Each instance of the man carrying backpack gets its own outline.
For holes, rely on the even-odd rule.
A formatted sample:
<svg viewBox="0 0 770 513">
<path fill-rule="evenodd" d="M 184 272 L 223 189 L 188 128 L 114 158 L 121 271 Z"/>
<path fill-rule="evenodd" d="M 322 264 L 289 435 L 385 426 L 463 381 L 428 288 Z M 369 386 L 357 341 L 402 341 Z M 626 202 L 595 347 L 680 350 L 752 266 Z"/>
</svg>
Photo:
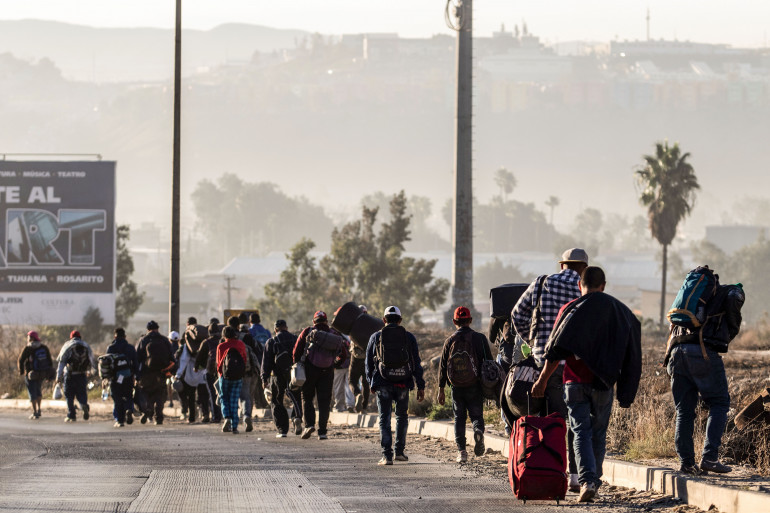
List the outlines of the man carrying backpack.
<svg viewBox="0 0 770 513">
<path fill-rule="evenodd" d="M 41 388 L 43 379 L 51 379 L 53 372 L 53 364 L 51 355 L 47 346 L 41 343 L 38 333 L 34 331 L 29 331 L 27 335 L 27 344 L 20 354 L 18 361 L 18 366 L 20 374 L 24 377 L 33 412 L 29 419 L 38 419 L 41 415 L 41 409 L 42 393 Z"/>
<path fill-rule="evenodd" d="M 581 295 L 579 284 L 580 274 L 588 265 L 588 256 L 584 249 L 577 248 L 565 250 L 559 263 L 561 271 L 555 274 L 539 276 L 520 297 L 511 314 L 513 327 L 518 335 L 530 345 L 536 365 L 542 369 L 545 363 L 545 347 L 561 307 Z M 549 413 L 557 412 L 566 419 L 568 414 L 563 395 L 562 364 L 552 374 L 545 391 L 546 409 Z M 568 430 L 568 446 L 570 479 L 569 486 L 571 491 L 580 491 L 577 473 L 572 431 Z"/>
<path fill-rule="evenodd" d="M 290 378 L 290 371 L 292 364 L 292 352 L 296 342 L 296 337 L 290 333 L 285 320 L 276 320 L 275 325 L 275 336 L 267 340 L 262 364 L 261 377 L 263 388 L 271 391 L 271 401 L 270 405 L 274 422 L 278 432 L 277 437 L 281 438 L 286 437 L 289 429 L 289 419 L 283 404 L 285 394 L 293 402 L 292 418 L 297 436 L 301 433 L 301 409 L 298 402 L 289 386 Z"/>
<path fill-rule="evenodd" d="M 485 453 L 483 407 L 484 399 L 480 381 L 481 365 L 484 360 L 493 360 L 486 336 L 473 330 L 470 326 L 472 322 L 471 312 L 467 307 L 461 306 L 454 311 L 453 321 L 458 330 L 445 341 L 439 366 L 439 388 L 437 400 L 442 406 L 445 402 L 444 388 L 448 381 L 452 388 L 452 404 L 454 415 L 454 424 L 455 438 L 458 454 L 456 461 L 461 464 L 467 462 L 465 419 L 469 416 L 473 425 L 474 437 L 474 455 L 481 456 Z"/>
<path fill-rule="evenodd" d="M 166 381 L 170 375 L 175 364 L 172 346 L 169 339 L 159 333 L 159 325 L 152 319 L 147 324 L 147 333 L 138 343 L 136 348 L 138 363 L 137 377 L 140 389 L 145 399 L 145 403 L 141 423 L 144 424 L 154 416 L 156 425 L 162 425 L 164 419 L 163 408 L 167 398 Z"/>
<path fill-rule="evenodd" d="M 110 393 L 114 403 L 113 414 L 115 421 L 115 427 L 122 427 L 126 424 L 132 424 L 134 407 L 133 401 L 134 377 L 138 368 L 138 361 L 135 348 L 126 340 L 125 330 L 117 327 L 114 331 L 114 339 L 107 349 L 107 354 L 115 356 L 110 380 Z"/>
<path fill-rule="evenodd" d="M 636 395 L 641 374 L 641 324 L 633 313 L 622 303 L 604 292 L 606 276 L 600 267 L 588 266 L 581 275 L 581 297 L 562 307 L 546 348 L 544 369 L 532 387 L 532 397 L 544 397 L 550 375 L 565 361 L 563 372 L 566 403 L 568 408 L 568 426 L 574 437 L 574 448 L 578 464 L 580 489 L 579 502 L 592 502 L 601 483 L 602 470 L 606 449 L 606 435 L 615 394 L 621 408 L 629 408 Z"/>
<path fill-rule="evenodd" d="M 74 402 L 76 398 L 80 404 L 83 412 L 83 420 L 89 420 L 89 409 L 87 391 L 87 374 L 90 369 L 97 367 L 97 362 L 89 345 L 81 339 L 81 335 L 76 329 L 70 333 L 70 340 L 64 344 L 58 356 L 57 383 L 62 383 L 64 395 L 67 401 L 68 414 L 64 422 L 74 422 L 76 418 L 76 410 Z"/>
<path fill-rule="evenodd" d="M 248 355 L 244 342 L 237 337 L 237 331 L 229 325 L 223 329 L 223 341 L 218 344 L 216 351 L 217 370 L 219 377 L 220 402 L 224 419 L 222 431 L 238 434 L 238 404 L 241 393 L 242 383 L 246 370 Z"/>
<path fill-rule="evenodd" d="M 196 395 L 197 403 L 201 410 L 202 417 L 201 422 L 206 423 L 210 422 L 209 411 L 209 397 L 206 383 L 205 370 L 196 370 L 195 360 L 202 344 L 208 337 L 208 329 L 204 326 L 197 324 L 197 318 L 190 317 L 182 339 L 182 345 L 177 353 L 177 358 L 179 365 L 176 374 L 176 380 L 181 381 L 183 387 L 180 396 L 183 402 L 187 404 L 188 412 L 187 422 L 191 424 L 196 421 Z"/>
<path fill-rule="evenodd" d="M 316 413 L 313 402 L 317 395 L 318 410 L 318 440 L 327 440 L 327 427 L 331 404 L 335 363 L 347 359 L 348 351 L 341 334 L 329 327 L 326 313 L 322 311 L 316 311 L 313 318 L 313 325 L 302 330 L 297 339 L 293 352 L 293 363 L 303 362 L 305 367 L 306 379 L 302 389 L 302 396 L 305 428 L 302 434 L 302 439 L 308 439 L 315 430 Z"/>
<path fill-rule="evenodd" d="M 727 421 L 730 399 L 724 365 L 721 354 L 727 352 L 729 344 L 739 332 L 742 320 L 741 309 L 745 300 L 745 294 L 741 285 L 720 285 L 718 276 L 706 266 L 697 268 L 689 273 L 669 315 L 671 331 L 666 357 L 667 369 L 671 379 L 671 388 L 676 409 L 675 446 L 681 463 L 680 472 L 696 475 L 707 472 L 728 473 L 732 468 L 718 461 L 718 452 Z M 696 464 L 693 440 L 693 434 L 696 410 L 700 398 L 708 407 L 708 418 L 700 465 Z M 695 305 L 687 305 L 688 297 Z"/>
<path fill-rule="evenodd" d="M 348 380 L 348 383 L 355 398 L 355 411 L 361 413 L 365 413 L 368 408 L 370 392 L 369 384 L 366 375 L 366 370 L 365 366 L 366 358 L 366 352 L 365 348 L 361 348 L 354 342 L 351 346 L 351 355 Z M 368 308 L 364 305 L 359 305 L 360 312 L 364 314 L 368 313 Z"/>
<path fill-rule="evenodd" d="M 209 404 L 211 415 L 211 422 L 218 423 L 222 421 L 221 408 L 218 401 L 218 395 L 216 384 L 218 381 L 218 375 L 216 367 L 216 349 L 221 340 L 221 327 L 217 318 L 211 318 L 208 328 L 209 336 L 201 345 L 195 360 L 195 371 L 205 369 L 206 386 L 208 390 Z"/>
<path fill-rule="evenodd" d="M 265 349 L 265 345 L 270 337 L 270 331 L 260 324 L 262 320 L 257 312 L 249 313 L 249 323 L 248 327 L 249 333 L 258 347 L 254 348 L 254 353 L 261 364 L 264 357 Z M 262 387 L 262 382 L 258 373 L 252 381 L 251 388 L 251 394 L 252 400 L 257 408 L 268 408 L 269 406 L 265 398 L 265 391 Z"/>
<path fill-rule="evenodd" d="M 421 402 L 424 398 L 425 385 L 419 352 L 415 336 L 401 327 L 402 317 L 401 312 L 397 306 L 388 306 L 383 315 L 384 327 L 370 337 L 366 353 L 366 375 L 372 391 L 376 394 L 379 414 L 379 426 L 383 455 L 377 465 L 393 465 L 393 445 L 391 425 L 391 415 L 395 401 L 396 428 L 395 459 L 399 461 L 408 461 L 405 451 L 406 438 L 408 423 L 408 410 L 409 392 L 417 385 L 417 400 Z"/>
</svg>

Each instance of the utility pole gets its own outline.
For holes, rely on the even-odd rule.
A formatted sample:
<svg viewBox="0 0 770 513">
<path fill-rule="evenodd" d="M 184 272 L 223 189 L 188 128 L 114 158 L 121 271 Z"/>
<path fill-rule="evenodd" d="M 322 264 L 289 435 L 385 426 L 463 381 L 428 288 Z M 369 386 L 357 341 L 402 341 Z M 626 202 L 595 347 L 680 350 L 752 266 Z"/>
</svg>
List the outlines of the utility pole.
<svg viewBox="0 0 770 513">
<path fill-rule="evenodd" d="M 646 37 L 647 41 L 650 41 L 650 10 L 648 6 L 647 10 L 646 21 Z"/>
<path fill-rule="evenodd" d="M 452 309 L 461 305 L 468 306 L 473 312 L 473 246 L 472 175 L 472 0 L 454 0 L 454 13 L 447 12 L 447 21 L 450 22 L 453 13 L 457 23 L 449 25 L 457 31 L 457 93 L 455 138 L 454 189 L 453 231 L 452 280 Z M 452 5 L 450 0 L 447 5 L 448 10 Z"/>
<path fill-rule="evenodd" d="M 230 310 L 232 309 L 231 295 L 231 291 L 238 288 L 232 286 L 231 282 L 235 279 L 235 276 L 229 275 L 225 275 L 224 277 L 227 283 L 226 287 L 227 293 L 227 309 Z"/>
<path fill-rule="evenodd" d="M 180 289 L 180 120 L 181 98 L 181 0 L 176 0 L 175 45 L 173 137 L 172 190 L 172 215 L 170 261 L 170 289 L 169 312 L 169 330 L 174 331 L 179 331 Z"/>
</svg>

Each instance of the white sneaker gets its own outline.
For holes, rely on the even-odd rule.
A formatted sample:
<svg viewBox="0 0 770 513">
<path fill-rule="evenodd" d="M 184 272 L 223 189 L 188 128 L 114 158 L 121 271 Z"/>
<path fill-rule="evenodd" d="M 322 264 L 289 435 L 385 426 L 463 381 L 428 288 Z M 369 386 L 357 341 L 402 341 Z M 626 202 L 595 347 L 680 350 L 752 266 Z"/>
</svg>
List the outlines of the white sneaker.
<svg viewBox="0 0 770 513">
<path fill-rule="evenodd" d="M 277 435 L 276 433 L 276 438 L 286 438 L 287 436 L 287 434 L 285 433 L 278 433 Z"/>
<path fill-rule="evenodd" d="M 460 450 L 462 451 L 458 451 L 458 454 L 456 460 L 457 463 L 466 463 L 468 458 L 467 451 L 465 450 Z"/>
</svg>

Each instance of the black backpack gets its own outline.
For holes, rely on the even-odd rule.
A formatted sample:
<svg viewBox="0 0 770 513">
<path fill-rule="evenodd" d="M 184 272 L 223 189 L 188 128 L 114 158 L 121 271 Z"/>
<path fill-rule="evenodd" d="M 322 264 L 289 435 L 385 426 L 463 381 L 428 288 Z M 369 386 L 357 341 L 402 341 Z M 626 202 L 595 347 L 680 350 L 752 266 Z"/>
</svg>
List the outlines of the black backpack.
<svg viewBox="0 0 770 513">
<path fill-rule="evenodd" d="M 153 371 L 161 371 L 167 369 L 172 362 L 172 357 L 170 344 L 166 338 L 159 335 L 152 338 L 146 346 L 147 359 L 146 364 L 147 368 Z"/>
<path fill-rule="evenodd" d="M 229 380 L 236 380 L 243 379 L 246 373 L 246 364 L 240 352 L 232 347 L 228 349 L 222 364 L 222 377 Z"/>
<path fill-rule="evenodd" d="M 274 344 L 274 351 L 275 355 L 274 359 L 275 365 L 275 369 L 281 373 L 285 373 L 289 372 L 293 364 L 293 349 L 296 342 L 295 337 L 287 333 L 281 333 L 273 338 Z"/>
<path fill-rule="evenodd" d="M 99 368 L 99 376 L 103 379 L 115 379 L 120 376 L 129 377 L 132 375 L 130 362 L 126 356 L 122 354 L 106 354 L 98 358 Z"/>
<path fill-rule="evenodd" d="M 35 349 L 31 357 L 32 370 L 42 375 L 48 375 L 52 368 L 52 361 L 45 347 L 41 346 Z"/>
<path fill-rule="evenodd" d="M 87 372 L 91 365 L 88 353 L 88 348 L 82 344 L 77 343 L 72 346 L 67 364 L 71 372 L 79 373 L 83 373 Z"/>
<path fill-rule="evenodd" d="M 387 325 L 380 332 L 380 336 L 375 348 L 375 357 L 379 372 L 386 379 L 397 382 L 404 381 L 412 377 L 412 362 L 407 332 L 404 327 L 397 325 Z"/>
<path fill-rule="evenodd" d="M 473 346 L 473 331 L 469 330 L 462 332 L 458 331 L 451 336 L 447 341 L 450 346 L 447 364 L 447 376 L 449 381 L 453 387 L 466 387 L 474 385 L 478 382 L 480 370 L 477 354 Z"/>
</svg>

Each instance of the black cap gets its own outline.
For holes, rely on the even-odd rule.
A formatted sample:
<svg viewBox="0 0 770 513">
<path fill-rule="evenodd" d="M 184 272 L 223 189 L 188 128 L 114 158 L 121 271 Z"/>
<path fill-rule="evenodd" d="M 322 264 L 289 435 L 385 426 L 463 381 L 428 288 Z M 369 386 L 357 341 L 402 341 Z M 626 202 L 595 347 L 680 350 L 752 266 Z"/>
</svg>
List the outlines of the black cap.
<svg viewBox="0 0 770 513">
<path fill-rule="evenodd" d="M 188 325 L 197 325 L 197 320 L 196 318 L 191 316 L 192 317 L 188 317 L 187 322 Z"/>
<path fill-rule="evenodd" d="M 158 323 L 153 320 L 152 320 L 147 323 L 146 328 L 148 330 L 154 330 L 159 329 L 159 327 Z"/>
</svg>

